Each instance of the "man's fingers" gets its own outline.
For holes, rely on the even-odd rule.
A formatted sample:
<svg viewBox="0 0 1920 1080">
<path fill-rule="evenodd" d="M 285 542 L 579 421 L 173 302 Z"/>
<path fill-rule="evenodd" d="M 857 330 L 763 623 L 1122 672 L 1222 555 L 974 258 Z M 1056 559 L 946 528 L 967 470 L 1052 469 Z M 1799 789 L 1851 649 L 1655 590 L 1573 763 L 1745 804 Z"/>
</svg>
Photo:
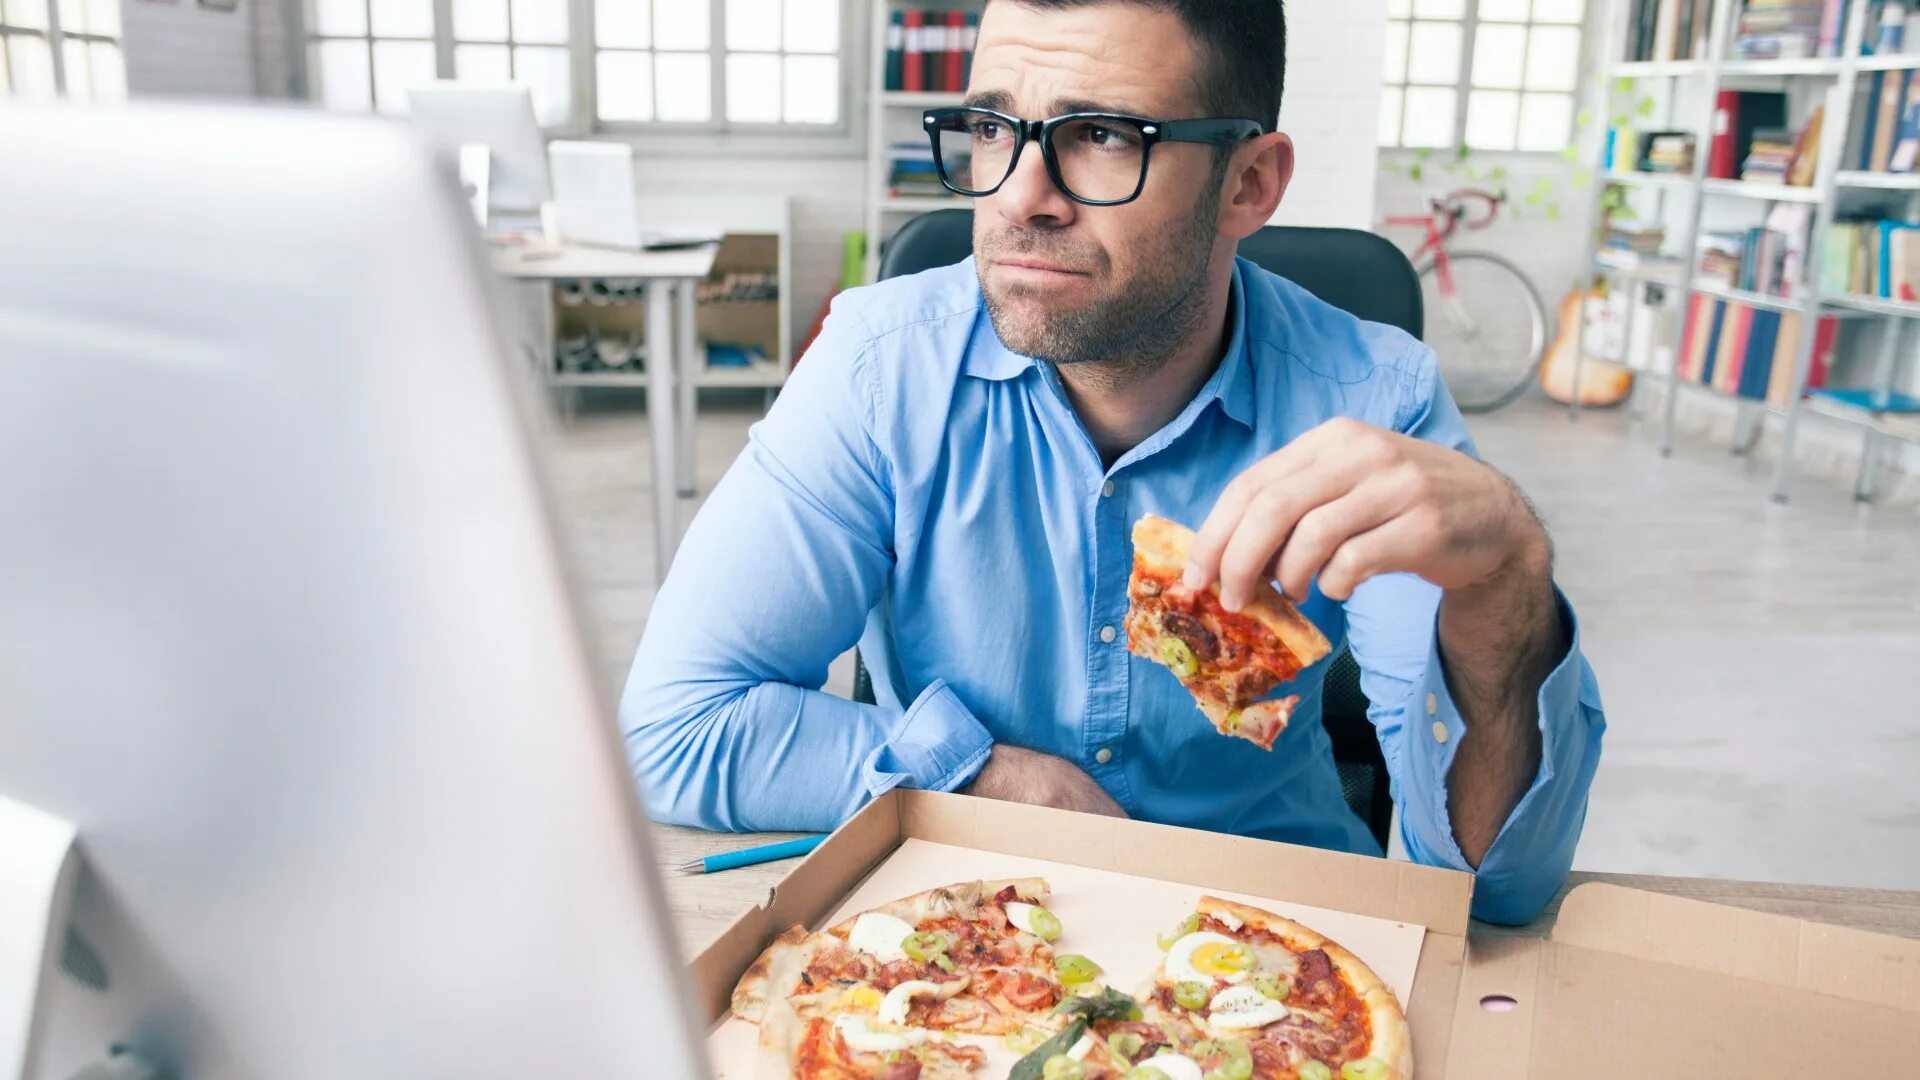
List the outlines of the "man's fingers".
<svg viewBox="0 0 1920 1080">
<path fill-rule="evenodd" d="M 1216 580 L 1220 572 L 1220 561 L 1250 504 L 1262 490 L 1305 469 L 1314 461 L 1316 443 L 1304 437 L 1251 466 L 1229 483 L 1200 527 L 1190 549 L 1185 583 L 1188 588 L 1198 589 Z"/>
<path fill-rule="evenodd" d="M 1299 521 L 1306 515 L 1346 494 L 1353 484 L 1348 470 L 1324 464 L 1312 470 L 1299 472 L 1266 487 L 1251 500 L 1220 558 L 1218 576 L 1221 602 L 1230 612 L 1243 609 Z"/>
<path fill-rule="evenodd" d="M 1281 549 L 1271 568 L 1271 574 L 1288 597 L 1299 601 L 1308 595 L 1314 578 L 1328 562 L 1339 547 L 1347 541 L 1379 526 L 1390 517 L 1390 508 L 1375 495 L 1363 488 L 1320 506 L 1302 517 Z"/>
<path fill-rule="evenodd" d="M 1328 598 L 1342 602 L 1348 600 L 1358 586 L 1374 576 L 1410 569 L 1420 550 L 1418 524 L 1403 516 L 1395 518 L 1375 528 L 1348 539 L 1336 548 L 1319 574 L 1319 590 Z"/>
</svg>

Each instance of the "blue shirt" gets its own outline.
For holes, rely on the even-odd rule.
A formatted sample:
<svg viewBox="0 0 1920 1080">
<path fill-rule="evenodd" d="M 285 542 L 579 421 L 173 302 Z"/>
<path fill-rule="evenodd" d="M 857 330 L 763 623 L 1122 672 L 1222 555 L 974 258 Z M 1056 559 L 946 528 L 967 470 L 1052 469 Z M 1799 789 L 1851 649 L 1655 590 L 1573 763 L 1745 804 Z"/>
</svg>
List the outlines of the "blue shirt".
<svg viewBox="0 0 1920 1080">
<path fill-rule="evenodd" d="M 1135 818 L 1377 855 L 1380 848 L 1343 801 L 1320 713 L 1325 660 L 1279 690 L 1302 700 L 1271 752 L 1216 734 L 1171 672 L 1125 650 L 1132 523 L 1148 511 L 1197 528 L 1232 477 L 1324 421 L 1342 415 L 1472 453 L 1472 442 L 1427 347 L 1395 328 L 1361 321 L 1242 259 L 1235 266 L 1229 347 L 1208 382 L 1172 422 L 1105 466 L 1050 366 L 1012 352 L 998 340 L 971 261 L 843 293 L 788 385 L 692 523 L 647 623 L 619 712 L 631 762 L 651 815 L 660 821 L 729 830 L 828 830 L 893 786 L 950 791 L 969 783 L 999 740 L 1076 762 Z M 1418 862 L 1469 870 L 1449 824 L 1446 775 L 1465 728 L 1450 696 L 1437 647 L 1438 588 L 1406 574 L 1369 580 L 1343 605 L 1314 591 L 1302 609 L 1334 644 L 1351 644 L 1394 786 L 1405 849 Z M 1541 769 L 1479 866 L 1474 913 L 1493 921 L 1524 922 L 1554 895 L 1570 865 L 1605 727 L 1597 690 L 1564 599 L 1559 601 L 1574 643 L 1538 692 Z M 821 692 L 830 663 L 858 639 L 880 703 L 865 706 Z"/>
</svg>

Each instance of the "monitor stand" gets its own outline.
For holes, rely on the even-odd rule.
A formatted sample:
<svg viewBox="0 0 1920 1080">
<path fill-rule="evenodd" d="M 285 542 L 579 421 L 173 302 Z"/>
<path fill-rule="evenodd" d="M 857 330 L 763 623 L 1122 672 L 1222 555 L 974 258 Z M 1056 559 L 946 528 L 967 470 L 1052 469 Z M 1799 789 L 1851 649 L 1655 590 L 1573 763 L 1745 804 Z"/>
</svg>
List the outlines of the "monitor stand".
<svg viewBox="0 0 1920 1080">
<path fill-rule="evenodd" d="M 44 1028 L 37 1013 L 58 963 L 59 945 L 66 937 L 69 907 L 80 861 L 75 846 L 76 828 L 70 823 L 0 794 L 0 1080 L 26 1077 L 34 1067 L 36 1033 Z"/>
</svg>

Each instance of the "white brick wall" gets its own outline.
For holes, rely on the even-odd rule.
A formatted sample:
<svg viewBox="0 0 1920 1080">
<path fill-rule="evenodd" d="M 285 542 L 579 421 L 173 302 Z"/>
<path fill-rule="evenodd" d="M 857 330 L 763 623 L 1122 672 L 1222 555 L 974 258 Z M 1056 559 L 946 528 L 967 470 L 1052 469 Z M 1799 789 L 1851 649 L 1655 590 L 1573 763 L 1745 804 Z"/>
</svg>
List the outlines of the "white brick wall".
<svg viewBox="0 0 1920 1080">
<path fill-rule="evenodd" d="M 1377 138 L 1380 80 L 1385 48 L 1385 0 L 1294 0 L 1286 5 L 1289 41 L 1286 86 L 1279 126 L 1296 142 L 1297 163 L 1292 183 L 1273 221 L 1277 224 L 1322 225 L 1368 228 L 1373 219 L 1378 159 Z"/>
<path fill-rule="evenodd" d="M 123 0 L 122 16 L 128 90 L 131 95 L 252 97 L 255 87 L 252 5 L 260 0 L 241 0 L 237 10 L 222 11 L 201 7 L 196 0 Z"/>
</svg>

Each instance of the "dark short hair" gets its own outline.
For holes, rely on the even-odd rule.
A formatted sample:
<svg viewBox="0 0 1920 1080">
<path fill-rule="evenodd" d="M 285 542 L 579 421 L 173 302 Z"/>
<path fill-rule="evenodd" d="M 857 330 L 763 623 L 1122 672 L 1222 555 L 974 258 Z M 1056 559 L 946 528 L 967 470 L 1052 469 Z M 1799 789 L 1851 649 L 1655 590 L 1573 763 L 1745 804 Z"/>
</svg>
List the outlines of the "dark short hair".
<svg viewBox="0 0 1920 1080">
<path fill-rule="evenodd" d="M 1276 129 L 1283 96 L 1286 55 L 1286 32 L 1283 0 L 1011 0 L 1034 9 L 1063 9 L 1117 1 L 1175 14 L 1188 30 L 1203 68 L 1199 81 L 1201 103 L 1212 117 L 1255 119 L 1268 131 Z"/>
</svg>

